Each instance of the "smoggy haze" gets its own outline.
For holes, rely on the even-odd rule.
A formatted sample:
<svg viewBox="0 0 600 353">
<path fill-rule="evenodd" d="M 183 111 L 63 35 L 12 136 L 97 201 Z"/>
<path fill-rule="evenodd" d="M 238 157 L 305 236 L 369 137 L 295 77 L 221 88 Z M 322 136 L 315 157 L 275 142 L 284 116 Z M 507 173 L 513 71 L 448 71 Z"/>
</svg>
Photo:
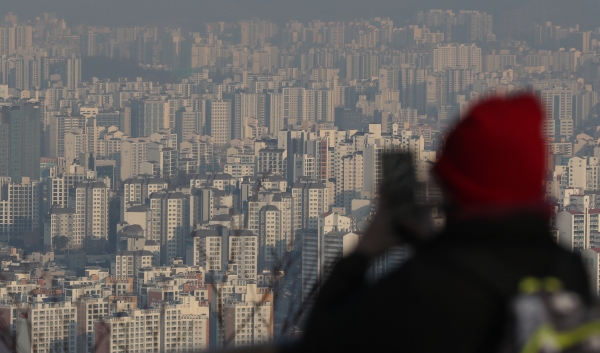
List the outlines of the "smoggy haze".
<svg viewBox="0 0 600 353">
<path fill-rule="evenodd" d="M 83 23 L 87 25 L 124 25 L 128 24 L 149 25 L 172 25 L 176 23 L 191 28 L 205 21 L 237 21 L 241 19 L 252 17 L 281 22 L 294 19 L 302 21 L 309 21 L 314 19 L 327 20 L 350 20 L 354 18 L 369 18 L 375 16 L 388 16 L 395 20 L 406 20 L 419 11 L 434 8 L 452 9 L 457 10 L 466 8 L 488 12 L 495 17 L 496 32 L 501 36 L 513 32 L 526 33 L 532 20 L 544 21 L 549 20 L 564 26 L 578 23 L 583 26 L 592 26 L 600 10 L 600 2 L 592 0 L 535 0 L 531 1 L 513 0 L 498 1 L 488 0 L 372 0 L 365 2 L 338 0 L 306 0 L 302 1 L 284 0 L 178 0 L 171 1 L 157 0 L 106 0 L 98 1 L 76 0 L 58 0 L 54 1 L 40 0 L 4 0 L 2 9 L 16 13 L 22 19 L 35 17 L 44 12 L 55 12 L 70 23 Z"/>
</svg>

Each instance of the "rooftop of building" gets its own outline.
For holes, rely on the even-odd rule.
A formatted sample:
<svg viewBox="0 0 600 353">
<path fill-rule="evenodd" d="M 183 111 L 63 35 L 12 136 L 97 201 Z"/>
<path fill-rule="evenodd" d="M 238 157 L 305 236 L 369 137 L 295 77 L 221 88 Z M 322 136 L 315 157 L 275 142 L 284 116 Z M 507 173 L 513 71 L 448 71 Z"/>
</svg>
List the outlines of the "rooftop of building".
<svg viewBox="0 0 600 353">
<path fill-rule="evenodd" d="M 146 211 L 150 208 L 148 205 L 142 204 L 144 205 L 138 205 L 130 207 L 125 211 L 127 212 L 148 212 Z"/>
<path fill-rule="evenodd" d="M 49 212 L 51 214 L 75 214 L 76 212 L 75 208 L 51 208 Z"/>
</svg>

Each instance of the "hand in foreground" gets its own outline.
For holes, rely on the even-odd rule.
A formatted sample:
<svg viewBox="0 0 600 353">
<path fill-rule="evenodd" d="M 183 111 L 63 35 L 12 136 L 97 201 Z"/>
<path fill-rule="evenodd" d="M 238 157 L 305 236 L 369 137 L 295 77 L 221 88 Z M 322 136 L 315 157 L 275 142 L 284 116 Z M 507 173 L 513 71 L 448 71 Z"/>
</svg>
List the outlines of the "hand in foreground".
<svg viewBox="0 0 600 353">
<path fill-rule="evenodd" d="M 384 253 L 391 248 L 401 244 L 400 237 L 395 235 L 391 227 L 391 223 L 389 211 L 384 207 L 381 204 L 369 227 L 356 248 L 355 253 L 372 258 L 376 257 Z"/>
</svg>

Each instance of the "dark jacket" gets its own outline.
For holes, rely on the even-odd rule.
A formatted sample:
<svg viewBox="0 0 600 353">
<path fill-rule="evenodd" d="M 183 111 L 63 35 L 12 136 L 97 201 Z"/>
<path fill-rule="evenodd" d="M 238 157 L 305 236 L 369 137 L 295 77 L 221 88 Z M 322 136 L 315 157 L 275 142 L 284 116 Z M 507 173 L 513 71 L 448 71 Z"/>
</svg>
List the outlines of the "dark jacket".
<svg viewBox="0 0 600 353">
<path fill-rule="evenodd" d="M 554 243 L 545 220 L 532 217 L 515 217 L 502 221 L 471 221 L 448 226 L 446 231 L 430 244 L 417 249 L 415 256 L 398 269 L 371 287 L 363 280 L 369 264 L 369 259 L 353 255 L 339 262 L 320 292 L 307 324 L 305 334 L 296 350 L 303 352 L 463 352 L 492 352 L 500 340 L 505 323 L 507 298 L 494 290 L 492 283 L 499 283 L 515 293 L 518 282 L 525 276 L 540 277 L 554 275 L 562 280 L 566 288 L 578 292 L 587 303 L 591 300 L 586 276 L 580 258 L 567 252 Z M 487 282 L 487 277 L 495 277 L 494 282 Z"/>
</svg>

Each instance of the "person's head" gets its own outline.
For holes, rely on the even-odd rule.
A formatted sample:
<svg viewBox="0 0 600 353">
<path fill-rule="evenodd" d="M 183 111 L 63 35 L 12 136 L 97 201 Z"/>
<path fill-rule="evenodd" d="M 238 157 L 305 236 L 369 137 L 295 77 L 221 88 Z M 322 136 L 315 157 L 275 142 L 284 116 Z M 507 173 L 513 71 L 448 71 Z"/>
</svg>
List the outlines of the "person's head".
<svg viewBox="0 0 600 353">
<path fill-rule="evenodd" d="M 513 97 L 489 99 L 473 107 L 465 118 L 457 124 L 446 140 L 440 158 L 435 166 L 435 170 L 444 191 L 445 197 L 451 202 L 453 211 L 449 210 L 449 218 L 456 214 L 472 216 L 483 214 L 504 213 L 521 210 L 533 210 L 543 213 L 545 203 L 543 185 L 545 162 L 545 154 L 544 139 L 542 135 L 542 109 L 536 97 L 526 94 Z"/>
</svg>

